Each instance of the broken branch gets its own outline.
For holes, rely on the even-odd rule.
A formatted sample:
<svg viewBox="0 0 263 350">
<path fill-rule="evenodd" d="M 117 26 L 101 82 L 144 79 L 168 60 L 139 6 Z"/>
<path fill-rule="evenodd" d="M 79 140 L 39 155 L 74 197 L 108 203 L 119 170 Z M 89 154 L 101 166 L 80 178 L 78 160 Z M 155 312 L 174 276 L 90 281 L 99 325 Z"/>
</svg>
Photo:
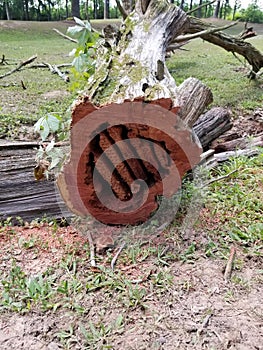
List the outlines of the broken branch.
<svg viewBox="0 0 263 350">
<path fill-rule="evenodd" d="M 31 63 L 37 58 L 37 55 L 35 55 L 31 57 L 26 60 L 19 63 L 17 67 L 16 67 L 10 71 L 0 76 L 0 79 L 4 78 L 20 70 L 22 67 Z"/>
<path fill-rule="evenodd" d="M 227 174 L 213 179 L 207 182 L 202 186 L 200 187 L 202 188 L 206 187 L 211 184 L 215 182 L 217 182 L 227 178 L 231 175 L 239 171 L 241 169 L 236 169 L 232 171 Z"/>
<path fill-rule="evenodd" d="M 42 63 L 47 66 L 51 72 L 51 73 L 56 74 L 63 80 L 66 82 L 69 82 L 70 81 L 69 76 L 59 70 L 59 69 L 56 65 L 52 65 L 48 63 Z"/>
<path fill-rule="evenodd" d="M 191 34 L 179 36 L 174 39 L 173 42 L 179 43 L 182 42 L 189 40 L 195 39 L 196 38 L 201 37 L 204 35 L 212 34 L 229 28 L 237 24 L 239 22 L 235 22 L 228 25 L 216 28 L 214 27 L 215 28 L 206 29 L 202 31 Z"/>
<path fill-rule="evenodd" d="M 79 42 L 75 39 L 73 38 L 71 38 L 71 37 L 64 34 L 57 29 L 55 28 L 53 28 L 54 31 L 61 36 L 66 39 L 72 42 L 77 43 Z"/>
<path fill-rule="evenodd" d="M 188 15 L 195 12 L 204 7 L 206 7 L 214 3 L 215 2 L 217 1 L 215 0 L 212 1 L 207 3 L 205 3 L 193 9 L 186 12 L 187 14 Z"/>
<path fill-rule="evenodd" d="M 237 37 L 232 36 L 222 32 L 223 31 L 216 31 L 200 35 L 200 37 L 204 40 L 221 47 L 227 51 L 232 52 L 239 54 L 245 58 L 252 67 L 252 68 L 248 76 L 251 80 L 256 78 L 256 74 L 263 66 L 263 54 L 252 45 L 249 43 Z M 188 19 L 188 26 L 184 32 L 189 34 L 198 33 L 209 28 L 214 28 L 211 24 L 203 22 L 197 18 L 189 16 Z"/>
<path fill-rule="evenodd" d="M 120 247 L 117 252 L 113 258 L 111 262 L 111 269 L 114 270 L 114 266 L 121 252 L 124 248 L 126 244 L 124 242 Z"/>
</svg>

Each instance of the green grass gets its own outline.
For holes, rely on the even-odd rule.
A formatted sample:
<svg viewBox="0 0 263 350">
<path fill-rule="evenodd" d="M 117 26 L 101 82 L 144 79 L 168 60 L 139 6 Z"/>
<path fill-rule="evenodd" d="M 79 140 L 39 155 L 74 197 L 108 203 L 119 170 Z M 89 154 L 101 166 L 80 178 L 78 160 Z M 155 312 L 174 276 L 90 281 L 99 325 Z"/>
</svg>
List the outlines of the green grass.
<svg viewBox="0 0 263 350">
<path fill-rule="evenodd" d="M 48 69 L 38 68 L 34 68 L 30 69 L 26 66 L 20 71 L 13 74 L 0 80 L 1 95 L 0 108 L 0 131 L 1 135 L 7 128 L 12 129 L 9 122 L 12 117 L 14 129 L 20 122 L 32 124 L 38 119 L 49 112 L 57 112 L 63 114 L 67 109 L 72 101 L 73 97 L 69 90 L 69 86 L 61 79 L 56 75 L 51 73 Z M 74 44 L 62 38 L 51 29 L 54 27 L 64 32 L 70 24 L 60 23 L 37 23 L 15 22 L 8 22 L 0 29 L 0 39 L 1 43 L 0 56 L 4 55 L 9 65 L 0 65 L 0 76 L 14 68 L 20 62 L 25 60 L 34 55 L 37 55 L 37 59 L 34 63 L 38 64 L 45 62 L 52 64 L 71 63 L 71 58 L 68 53 L 73 49 Z M 45 94 L 54 91 L 60 91 L 63 93 L 52 96 Z M 25 84 L 26 90 L 22 89 L 21 80 Z M 9 134 L 15 134 L 15 129 L 12 133 L 9 129 Z M 71 68 L 63 68 L 68 70 Z"/>
<path fill-rule="evenodd" d="M 221 48 L 203 41 L 197 38 L 185 46 L 188 51 L 177 50 L 173 56 L 168 61 L 168 67 L 178 85 L 188 77 L 192 76 L 197 78 L 210 88 L 214 96 L 214 100 L 212 105 L 216 106 L 231 107 L 233 112 L 243 110 L 249 110 L 262 106 L 263 95 L 262 86 L 262 78 L 256 81 L 252 81 L 247 78 L 249 67 L 245 68 L 245 60 L 241 57 L 241 62 L 231 53 L 227 52 Z M 263 52 L 262 36 L 259 38 L 251 39 L 251 43 Z"/>
<path fill-rule="evenodd" d="M 216 226 L 213 227 L 212 234 L 215 236 L 224 237 L 229 242 L 237 242 L 246 247 L 260 248 L 263 241 L 263 186 L 263 149 L 259 156 L 250 158 L 244 157 L 237 158 L 225 163 L 215 171 L 215 176 L 220 176 L 229 174 L 234 170 L 238 170 L 232 174 L 225 180 L 216 182 L 210 185 L 206 203 L 206 207 L 209 211 L 211 218 L 215 218 Z"/>
</svg>

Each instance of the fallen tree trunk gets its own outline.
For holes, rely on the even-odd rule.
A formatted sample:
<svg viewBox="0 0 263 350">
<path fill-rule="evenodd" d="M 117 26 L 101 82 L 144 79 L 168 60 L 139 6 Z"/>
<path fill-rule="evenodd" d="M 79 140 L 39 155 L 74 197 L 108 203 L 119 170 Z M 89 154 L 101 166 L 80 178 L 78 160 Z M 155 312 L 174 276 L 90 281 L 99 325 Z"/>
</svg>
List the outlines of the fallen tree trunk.
<svg viewBox="0 0 263 350">
<path fill-rule="evenodd" d="M 212 95 L 209 89 L 196 79 L 190 78 L 177 87 L 165 64 L 166 50 L 172 37 L 181 34 L 187 24 L 187 16 L 181 9 L 164 1 L 152 0 L 150 1 L 137 1 L 135 12 L 127 17 L 119 33 L 109 33 L 99 53 L 96 70 L 89 82 L 83 97 L 76 102 L 72 112 L 71 149 L 70 161 L 65 165 L 58 179 L 58 185 L 65 202 L 71 210 L 81 216 L 91 215 L 101 222 L 108 224 L 134 224 L 147 220 L 158 207 L 157 196 L 162 195 L 169 197 L 175 193 L 181 185 L 181 179 L 187 171 L 199 163 L 202 149 L 192 130 L 192 126 L 212 100 Z"/>
<path fill-rule="evenodd" d="M 20 217 L 25 221 L 30 221 L 38 218 L 40 219 L 44 217 L 56 219 L 60 219 L 64 217 L 69 220 L 72 216 L 72 213 L 68 211 L 64 202 L 60 195 L 54 182 L 55 177 L 53 176 L 48 180 L 36 181 L 34 174 L 35 160 L 37 152 L 38 142 L 6 141 L 0 141 L 0 175 L 1 179 L 0 186 L 0 222 L 8 218 L 13 217 L 13 222 L 17 222 L 16 218 Z M 196 121 L 194 128 L 195 132 L 200 139 L 203 148 L 207 145 L 207 136 L 203 137 L 197 133 L 203 128 L 199 128 L 199 121 Z M 218 126 L 218 119 L 215 118 L 209 122 L 212 131 Z M 206 115 L 211 116 L 211 112 L 205 114 L 199 119 L 203 125 Z M 137 164 L 138 169 L 143 165 L 139 161 Z M 64 148 L 64 144 L 58 145 Z"/>
</svg>

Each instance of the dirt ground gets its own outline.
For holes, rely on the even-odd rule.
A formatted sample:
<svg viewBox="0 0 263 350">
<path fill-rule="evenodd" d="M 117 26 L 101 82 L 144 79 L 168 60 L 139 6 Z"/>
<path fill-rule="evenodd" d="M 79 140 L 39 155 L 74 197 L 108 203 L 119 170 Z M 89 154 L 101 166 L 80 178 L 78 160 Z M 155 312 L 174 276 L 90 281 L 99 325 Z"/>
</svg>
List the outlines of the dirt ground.
<svg viewBox="0 0 263 350">
<path fill-rule="evenodd" d="M 45 349 L 49 350 L 62 349 L 182 349 L 234 349 L 243 350 L 262 349 L 263 323 L 262 288 L 263 284 L 262 271 L 262 262 L 259 257 L 246 255 L 238 248 L 232 282 L 225 282 L 223 271 L 226 261 L 216 258 L 208 258 L 199 253 L 194 260 L 183 263 L 179 261 L 172 262 L 169 267 L 164 267 L 159 272 L 168 269 L 172 277 L 172 283 L 159 289 L 150 291 L 147 287 L 147 281 L 138 282 L 139 287 L 146 287 L 147 292 L 144 303 L 144 308 L 123 309 L 117 290 L 110 293 L 102 290 L 87 293 L 82 301 L 85 313 L 80 315 L 70 310 L 57 309 L 56 312 L 36 310 L 23 314 L 2 311 L 0 318 L 0 349 Z M 54 233 L 51 226 L 47 224 L 8 228 L 0 233 L 1 251 L 1 273 L 10 268 L 12 258 L 28 276 L 34 276 L 58 264 L 68 253 L 76 251 L 79 257 L 85 257 L 85 238 L 78 235 L 75 229 L 71 226 L 60 228 Z M 81 332 L 81 325 L 86 325 L 89 321 L 106 323 L 118 316 L 121 311 L 124 316 L 125 323 L 123 328 L 105 338 L 101 337 L 90 342 L 84 341 Z M 147 272 L 147 280 L 155 272 L 156 268 L 152 262 L 145 260 L 129 266 L 117 264 L 116 268 L 130 280 Z M 207 239 L 204 232 L 191 232 L 191 238 L 187 238 L 183 244 L 193 241 L 203 244 Z M 61 340 L 61 330 L 67 330 L 70 324 L 75 331 L 69 342 L 65 343 Z M 86 276 L 96 273 L 86 264 L 79 267 Z M 27 241 L 35 239 L 32 249 L 21 246 L 21 242 Z M 163 232 L 158 240 L 168 241 Z M 184 247 L 173 246 L 174 251 Z"/>
</svg>

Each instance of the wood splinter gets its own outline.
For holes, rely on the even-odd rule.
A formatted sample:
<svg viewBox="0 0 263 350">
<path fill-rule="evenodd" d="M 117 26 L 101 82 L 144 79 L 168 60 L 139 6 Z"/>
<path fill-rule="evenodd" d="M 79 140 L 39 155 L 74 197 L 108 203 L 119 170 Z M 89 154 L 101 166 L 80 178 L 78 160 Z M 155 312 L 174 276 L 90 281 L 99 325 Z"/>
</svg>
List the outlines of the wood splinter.
<svg viewBox="0 0 263 350">
<path fill-rule="evenodd" d="M 224 275 L 225 282 L 231 281 L 230 280 L 232 273 L 234 265 L 234 262 L 236 254 L 236 248 L 233 246 L 232 248 L 231 246 L 229 258 L 227 264 L 225 268 Z"/>
</svg>

